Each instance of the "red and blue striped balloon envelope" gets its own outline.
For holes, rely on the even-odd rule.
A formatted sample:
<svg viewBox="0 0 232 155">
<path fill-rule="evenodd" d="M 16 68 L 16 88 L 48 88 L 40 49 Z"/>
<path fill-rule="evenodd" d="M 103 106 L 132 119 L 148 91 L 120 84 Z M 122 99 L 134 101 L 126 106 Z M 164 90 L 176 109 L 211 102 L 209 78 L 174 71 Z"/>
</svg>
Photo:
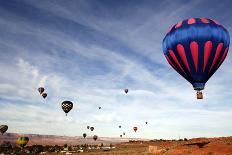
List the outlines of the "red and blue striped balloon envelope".
<svg viewBox="0 0 232 155">
<path fill-rule="evenodd" d="M 225 59 L 229 50 L 230 38 L 228 31 L 220 24 L 217 21 L 205 18 L 191 18 L 186 20 L 180 21 L 171 28 L 163 40 L 163 51 L 166 58 L 169 64 L 182 76 L 193 85 L 193 88 L 198 91 L 204 90 L 205 84 L 221 65 Z"/>
</svg>

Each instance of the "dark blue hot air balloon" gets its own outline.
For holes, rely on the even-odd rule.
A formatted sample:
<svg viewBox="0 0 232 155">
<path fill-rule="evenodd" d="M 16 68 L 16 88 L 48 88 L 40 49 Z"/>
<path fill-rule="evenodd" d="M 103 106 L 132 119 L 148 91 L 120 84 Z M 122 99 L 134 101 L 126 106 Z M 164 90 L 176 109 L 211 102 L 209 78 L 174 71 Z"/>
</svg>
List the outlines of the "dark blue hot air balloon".
<svg viewBox="0 0 232 155">
<path fill-rule="evenodd" d="M 201 90 L 204 90 L 205 84 L 220 66 L 226 58 L 229 48 L 230 41 L 230 37 L 228 31 L 220 24 L 214 20 L 203 18 L 191 18 L 186 20 L 181 21 L 174 25 L 166 35 L 163 41 L 163 51 L 166 58 L 170 65 L 181 75 L 188 81 L 192 84 L 194 89 L 197 90 L 197 98 L 202 100 L 203 96 Z"/>
</svg>

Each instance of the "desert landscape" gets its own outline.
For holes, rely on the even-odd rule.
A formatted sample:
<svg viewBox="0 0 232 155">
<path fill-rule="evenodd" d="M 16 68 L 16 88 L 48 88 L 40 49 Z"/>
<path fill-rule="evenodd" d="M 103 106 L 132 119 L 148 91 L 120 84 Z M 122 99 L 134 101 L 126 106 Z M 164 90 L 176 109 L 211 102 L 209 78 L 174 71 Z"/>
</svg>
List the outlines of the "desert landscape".
<svg viewBox="0 0 232 155">
<path fill-rule="evenodd" d="M 18 150 L 18 153 L 23 154 L 44 154 L 48 155 L 57 154 L 72 154 L 101 155 L 107 154 L 112 155 L 147 155 L 151 154 L 160 155 L 225 155 L 232 155 L 232 137 L 206 138 L 181 139 L 177 140 L 166 140 L 162 139 L 156 140 L 140 139 L 118 138 L 100 137 L 95 141 L 91 138 L 74 137 L 60 136 L 44 135 L 28 134 L 27 137 L 30 137 L 30 141 L 26 147 L 22 150 Z M 1 137 L 0 153 L 4 154 L 9 154 L 10 149 L 5 149 L 10 146 L 18 148 L 15 142 L 19 134 L 7 133 Z M 17 153 L 17 151 L 13 153 Z"/>
</svg>

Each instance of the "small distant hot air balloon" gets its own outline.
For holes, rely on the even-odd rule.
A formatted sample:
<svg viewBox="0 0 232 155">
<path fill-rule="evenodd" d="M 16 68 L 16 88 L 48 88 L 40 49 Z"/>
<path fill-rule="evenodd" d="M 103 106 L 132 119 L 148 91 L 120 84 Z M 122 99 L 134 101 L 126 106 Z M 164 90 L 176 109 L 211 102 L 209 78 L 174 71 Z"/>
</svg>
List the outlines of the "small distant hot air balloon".
<svg viewBox="0 0 232 155">
<path fill-rule="evenodd" d="M 119 125 L 119 128 L 121 128 L 121 125 Z"/>
<path fill-rule="evenodd" d="M 87 134 L 85 133 L 83 133 L 83 137 L 86 138 Z"/>
<path fill-rule="evenodd" d="M 122 135 L 119 136 L 122 137 Z"/>
<path fill-rule="evenodd" d="M 45 89 L 43 87 L 39 87 L 38 90 L 41 95 L 43 93 Z"/>
<path fill-rule="evenodd" d="M 101 109 L 101 107 L 97 107 L 100 109 Z"/>
<path fill-rule="evenodd" d="M 123 132 L 123 135 L 125 135 L 125 132 Z"/>
<path fill-rule="evenodd" d="M 98 137 L 97 135 L 94 135 L 93 138 L 95 141 L 99 138 Z"/>
<path fill-rule="evenodd" d="M 0 131 L 2 135 L 8 130 L 8 126 L 6 125 L 0 125 Z"/>
<path fill-rule="evenodd" d="M 17 139 L 17 143 L 20 147 L 24 148 L 27 144 L 29 140 L 29 138 L 27 137 L 20 137 Z"/>
<path fill-rule="evenodd" d="M 47 93 L 43 93 L 41 94 L 44 99 L 47 97 Z"/>
<path fill-rule="evenodd" d="M 129 90 L 127 89 L 124 90 L 126 94 L 127 94 Z"/>
<path fill-rule="evenodd" d="M 90 126 L 87 126 L 87 129 L 90 129 Z"/>
<path fill-rule="evenodd" d="M 133 127 L 133 129 L 135 132 L 139 129 L 137 127 Z"/>
<path fill-rule="evenodd" d="M 73 108 L 73 103 L 70 101 L 63 101 L 61 105 L 61 106 L 63 110 L 66 114 L 67 117 L 67 113 Z"/>
<path fill-rule="evenodd" d="M 217 21 L 205 18 L 191 18 L 186 20 L 182 20 L 172 27 L 163 40 L 163 51 L 166 58 L 169 64 L 183 77 L 190 83 L 197 92 L 197 99 L 203 99 L 203 93 L 201 92 L 204 88 L 206 83 L 221 65 L 225 59 L 227 55 L 229 48 L 230 40 L 230 36 L 227 30 L 220 24 Z"/>
<path fill-rule="evenodd" d="M 148 124 L 147 120 L 145 123 Z"/>
<path fill-rule="evenodd" d="M 94 127 L 90 127 L 90 130 L 93 131 L 94 129 Z"/>
</svg>

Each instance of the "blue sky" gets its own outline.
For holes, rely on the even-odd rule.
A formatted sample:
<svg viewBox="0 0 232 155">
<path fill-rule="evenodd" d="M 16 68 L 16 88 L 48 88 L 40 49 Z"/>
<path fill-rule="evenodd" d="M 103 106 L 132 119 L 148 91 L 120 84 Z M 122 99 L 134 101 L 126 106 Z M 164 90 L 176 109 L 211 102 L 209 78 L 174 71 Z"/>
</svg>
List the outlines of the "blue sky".
<svg viewBox="0 0 232 155">
<path fill-rule="evenodd" d="M 196 100 L 192 86 L 170 67 L 166 61 L 162 51 L 162 41 L 168 29 L 180 20 L 192 17 L 205 17 L 215 19 L 225 26 L 231 35 L 232 29 L 231 10 L 227 7 L 232 5 L 230 0 L 218 1 L 208 1 L 196 0 L 192 1 L 180 0 L 173 1 L 169 0 L 159 1 L 119 0 L 51 0 L 47 1 L 25 0 L 18 1 L 12 0 L 7 1 L 1 0 L 0 5 L 0 105 L 0 124 L 8 124 L 10 132 L 48 134 L 78 136 L 85 132 L 90 135 L 95 134 L 102 136 L 117 137 L 125 131 L 127 137 L 158 138 L 203 137 L 232 136 L 232 127 L 231 78 L 232 74 L 231 51 L 221 67 L 207 83 L 204 93 L 204 100 L 200 101 Z M 64 100 L 71 100 L 74 104 L 74 108 L 66 118 L 60 104 Z M 44 86 L 48 94 L 47 100 L 43 100 L 36 90 L 40 86 Z M 94 126 L 96 130 L 92 134 L 85 130 L 87 125 Z M 133 126 L 139 126 L 136 134 L 132 131 Z M 125 96 L 123 88 L 129 88 L 129 93 Z M 122 125 L 122 129 L 118 129 L 118 125 Z M 144 125 L 147 120 L 149 125 Z M 102 109 L 98 110 L 99 105 Z"/>
</svg>

